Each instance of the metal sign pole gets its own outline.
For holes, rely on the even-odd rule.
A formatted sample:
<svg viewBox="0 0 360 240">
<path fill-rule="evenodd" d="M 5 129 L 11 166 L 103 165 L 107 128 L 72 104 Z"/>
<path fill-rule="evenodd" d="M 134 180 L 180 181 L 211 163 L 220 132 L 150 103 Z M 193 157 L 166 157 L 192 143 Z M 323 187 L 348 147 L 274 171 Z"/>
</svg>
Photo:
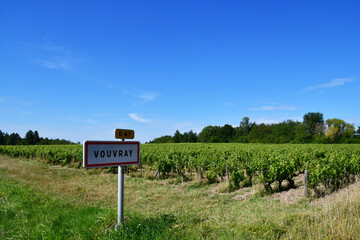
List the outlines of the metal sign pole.
<svg viewBox="0 0 360 240">
<path fill-rule="evenodd" d="M 118 166 L 118 207 L 117 218 L 117 222 L 116 229 L 120 226 L 123 221 L 124 217 L 123 210 L 124 189 L 124 176 L 122 166 Z M 124 139 L 120 139 L 120 141 L 125 141 Z"/>
<path fill-rule="evenodd" d="M 125 142 L 125 139 L 134 139 L 135 134 L 134 130 L 124 129 L 115 129 L 115 138 L 120 140 L 118 141 L 92 141 L 88 140 L 84 141 L 83 146 L 83 168 L 107 167 L 111 167 L 118 166 L 118 200 L 117 223 L 115 227 L 116 231 L 124 221 L 124 213 L 123 209 L 124 203 L 124 175 L 123 166 L 126 166 L 140 164 L 140 141 L 133 141 Z"/>
</svg>

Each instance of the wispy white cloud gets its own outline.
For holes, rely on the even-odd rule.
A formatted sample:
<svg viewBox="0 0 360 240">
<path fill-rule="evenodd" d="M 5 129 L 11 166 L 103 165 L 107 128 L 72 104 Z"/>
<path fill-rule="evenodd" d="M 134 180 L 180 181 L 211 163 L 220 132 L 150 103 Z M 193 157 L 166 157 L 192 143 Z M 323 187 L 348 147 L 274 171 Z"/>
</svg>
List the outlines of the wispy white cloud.
<svg viewBox="0 0 360 240">
<path fill-rule="evenodd" d="M 0 97 L 0 104 L 9 104 L 25 106 L 33 105 L 33 103 L 29 101 L 24 101 L 18 98 L 12 97 Z"/>
<path fill-rule="evenodd" d="M 60 69 L 69 70 L 71 69 L 70 64 L 68 61 L 60 60 L 36 60 L 40 65 L 46 68 L 51 69 Z"/>
<path fill-rule="evenodd" d="M 351 82 L 355 80 L 356 79 L 350 78 L 338 78 L 326 83 L 313 86 L 308 87 L 304 89 L 304 91 L 308 91 L 318 89 L 323 89 L 332 88 L 338 86 L 344 85 L 347 82 Z"/>
<path fill-rule="evenodd" d="M 117 86 L 111 83 L 105 83 L 105 87 L 113 90 L 117 89 Z"/>
<path fill-rule="evenodd" d="M 225 106 L 233 106 L 236 104 L 232 102 L 227 102 L 222 104 Z"/>
<path fill-rule="evenodd" d="M 8 97 L 0 97 L 0 104 L 8 103 L 9 101 Z"/>
<path fill-rule="evenodd" d="M 32 48 L 36 57 L 33 58 L 33 62 L 34 61 L 41 66 L 42 66 L 48 69 L 52 69 L 54 70 L 56 69 L 69 70 L 73 69 L 74 58 L 72 55 L 71 51 L 70 51 L 63 47 L 57 45 L 52 42 L 53 41 L 46 40 L 44 43 L 40 44 L 29 44 Z"/>
<path fill-rule="evenodd" d="M 138 97 L 139 97 L 145 101 L 151 101 L 156 99 L 159 95 L 159 93 L 155 92 L 146 92 L 148 93 L 143 93 L 138 95 Z"/>
<path fill-rule="evenodd" d="M 141 105 L 147 103 L 147 102 L 155 100 L 159 95 L 159 93 L 157 92 L 143 92 L 143 93 L 136 95 L 135 96 L 142 99 L 142 101 L 135 103 L 132 104 L 134 105 Z"/>
<path fill-rule="evenodd" d="M 146 123 L 150 122 L 153 120 L 143 118 L 139 116 L 137 115 L 139 114 L 134 113 L 130 113 L 129 116 L 134 120 L 139 122 Z"/>
<path fill-rule="evenodd" d="M 38 45 L 38 48 L 44 50 L 42 51 L 50 52 L 58 54 L 60 53 L 64 55 L 69 55 L 72 53 L 69 50 L 61 46 L 56 45 L 53 41 L 49 40 L 46 37 L 45 40 L 42 44 Z"/>
<path fill-rule="evenodd" d="M 95 119 L 85 118 L 81 118 L 74 116 L 68 116 L 65 118 L 71 121 L 77 122 L 81 122 L 91 124 L 98 124 L 98 121 L 94 120 Z"/>
<path fill-rule="evenodd" d="M 289 111 L 293 111 L 297 109 L 297 107 L 288 105 L 283 105 L 281 106 L 264 106 L 256 108 L 249 108 L 249 110 L 256 111 L 272 111 L 276 110 Z"/>
<path fill-rule="evenodd" d="M 98 113 L 94 114 L 94 116 L 99 117 L 106 117 L 110 115 L 111 114 L 105 113 Z"/>
</svg>

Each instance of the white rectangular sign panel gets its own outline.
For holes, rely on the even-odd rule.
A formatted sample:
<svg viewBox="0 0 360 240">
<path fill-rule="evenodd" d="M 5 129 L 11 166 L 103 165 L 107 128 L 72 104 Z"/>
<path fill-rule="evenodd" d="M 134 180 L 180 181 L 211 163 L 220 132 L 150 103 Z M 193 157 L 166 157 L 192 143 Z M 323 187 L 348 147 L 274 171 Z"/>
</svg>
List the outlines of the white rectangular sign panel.
<svg viewBox="0 0 360 240">
<path fill-rule="evenodd" d="M 102 167 L 118 166 L 135 165 L 140 163 L 140 142 L 134 141 L 97 141 L 85 141 L 83 145 L 83 167 L 87 168 Z"/>
</svg>

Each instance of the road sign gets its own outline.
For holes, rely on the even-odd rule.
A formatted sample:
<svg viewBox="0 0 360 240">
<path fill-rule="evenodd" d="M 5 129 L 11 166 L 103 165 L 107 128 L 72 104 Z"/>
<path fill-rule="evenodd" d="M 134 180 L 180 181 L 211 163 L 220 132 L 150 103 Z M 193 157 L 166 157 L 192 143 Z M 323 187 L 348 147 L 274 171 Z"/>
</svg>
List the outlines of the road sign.
<svg viewBox="0 0 360 240">
<path fill-rule="evenodd" d="M 118 139 L 134 139 L 134 130 L 122 129 L 115 129 L 115 138 Z"/>
<path fill-rule="evenodd" d="M 83 167 L 88 168 L 100 167 L 119 166 L 135 165 L 140 163 L 140 142 L 134 141 L 130 141 L 126 142 L 122 141 L 85 141 L 83 145 Z"/>
</svg>

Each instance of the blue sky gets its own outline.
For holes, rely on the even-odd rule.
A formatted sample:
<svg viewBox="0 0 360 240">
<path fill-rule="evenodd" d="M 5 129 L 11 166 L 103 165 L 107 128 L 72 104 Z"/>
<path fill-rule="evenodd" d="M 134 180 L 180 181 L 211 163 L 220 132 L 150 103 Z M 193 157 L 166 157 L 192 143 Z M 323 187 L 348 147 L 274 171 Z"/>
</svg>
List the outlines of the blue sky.
<svg viewBox="0 0 360 240">
<path fill-rule="evenodd" d="M 176 130 L 200 132 L 204 126 L 230 124 L 237 127 L 244 116 L 257 123 L 275 123 L 289 119 L 302 121 L 303 115 L 308 112 L 322 112 L 325 118 L 339 118 L 360 126 L 360 1 L 137 1 L 14 1 L 0 0 L 0 130 L 11 133 L 17 132 L 24 136 L 28 130 L 38 130 L 41 137 L 68 139 L 72 141 L 97 140 L 113 140 L 115 128 L 135 129 L 136 140 L 145 142 L 163 135 L 173 135 Z"/>
</svg>

